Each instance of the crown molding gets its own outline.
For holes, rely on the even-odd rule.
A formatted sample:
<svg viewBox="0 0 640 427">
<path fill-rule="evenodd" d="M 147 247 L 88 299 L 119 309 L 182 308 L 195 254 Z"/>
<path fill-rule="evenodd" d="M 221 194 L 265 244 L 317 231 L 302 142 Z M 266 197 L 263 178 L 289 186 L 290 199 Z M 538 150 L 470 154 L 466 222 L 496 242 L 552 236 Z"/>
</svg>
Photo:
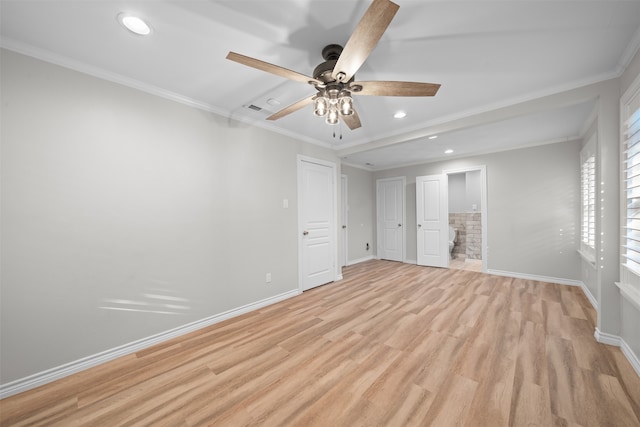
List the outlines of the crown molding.
<svg viewBox="0 0 640 427">
<path fill-rule="evenodd" d="M 264 120 L 254 120 L 241 116 L 234 116 L 233 113 L 213 105 L 181 95 L 177 93 L 118 74 L 62 55 L 8 38 L 4 37 L 0 41 L 0 47 L 30 57 L 97 78 L 115 83 L 194 108 L 215 114 L 226 118 L 257 127 L 301 141 L 333 150 L 337 150 L 337 148 L 328 143 L 294 133 L 272 125 Z"/>
</svg>

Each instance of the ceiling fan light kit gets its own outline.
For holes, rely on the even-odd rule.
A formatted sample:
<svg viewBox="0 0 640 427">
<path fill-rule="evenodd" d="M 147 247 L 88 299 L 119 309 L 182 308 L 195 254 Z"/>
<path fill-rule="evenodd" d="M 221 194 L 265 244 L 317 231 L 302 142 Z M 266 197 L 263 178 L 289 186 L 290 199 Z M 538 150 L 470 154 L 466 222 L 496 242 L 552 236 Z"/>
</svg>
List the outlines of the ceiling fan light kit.
<svg viewBox="0 0 640 427">
<path fill-rule="evenodd" d="M 341 118 L 352 131 L 362 126 L 354 106 L 352 95 L 377 96 L 434 96 L 440 88 L 440 84 L 393 81 L 378 81 L 354 82 L 355 74 L 362 65 L 378 42 L 400 7 L 389 0 L 374 0 L 367 10 L 344 47 L 334 44 L 327 45 L 322 51 L 322 57 L 326 60 L 314 69 L 312 78 L 291 70 L 250 57 L 231 52 L 227 54 L 227 59 L 292 80 L 310 84 L 316 89 L 317 93 L 301 100 L 269 116 L 266 120 L 276 120 L 294 112 L 312 103 L 314 107 L 314 115 L 325 118 L 325 122 L 330 125 L 337 125 Z"/>
<path fill-rule="evenodd" d="M 337 125 L 339 116 L 350 116 L 354 114 L 353 101 L 349 91 L 343 89 L 331 88 L 329 89 L 320 89 L 318 93 L 312 98 L 314 102 L 314 114 L 319 117 L 326 117 L 326 123 L 332 125 Z"/>
</svg>

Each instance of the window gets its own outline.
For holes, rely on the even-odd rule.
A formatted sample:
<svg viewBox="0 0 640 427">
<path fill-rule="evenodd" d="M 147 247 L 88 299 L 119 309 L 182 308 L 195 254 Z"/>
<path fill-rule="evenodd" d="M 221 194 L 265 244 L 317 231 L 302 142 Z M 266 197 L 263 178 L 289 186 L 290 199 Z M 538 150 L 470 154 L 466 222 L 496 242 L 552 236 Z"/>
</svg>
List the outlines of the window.
<svg viewBox="0 0 640 427">
<path fill-rule="evenodd" d="M 640 109 L 638 109 L 630 115 L 624 126 L 624 162 L 623 166 L 624 174 L 624 187 L 626 195 L 626 209 L 624 227 L 624 251 L 625 265 L 632 270 L 640 275 Z"/>
<path fill-rule="evenodd" d="M 580 155 L 581 161 L 581 210 L 582 214 L 581 223 L 581 240 L 580 249 L 583 256 L 592 262 L 595 262 L 595 194 L 596 174 L 595 167 L 596 163 L 595 150 L 595 133 L 582 150 Z"/>
</svg>

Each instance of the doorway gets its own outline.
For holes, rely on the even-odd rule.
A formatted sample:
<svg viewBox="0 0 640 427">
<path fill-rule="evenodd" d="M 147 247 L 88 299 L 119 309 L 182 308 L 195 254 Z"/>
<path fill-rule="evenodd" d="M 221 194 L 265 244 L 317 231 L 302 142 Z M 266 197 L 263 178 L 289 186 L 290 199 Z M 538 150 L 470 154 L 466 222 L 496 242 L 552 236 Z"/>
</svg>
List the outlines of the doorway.
<svg viewBox="0 0 640 427">
<path fill-rule="evenodd" d="M 449 226 L 453 228 L 456 234 L 449 267 L 455 269 L 487 272 L 487 216 L 486 165 L 478 166 L 460 169 L 443 171 L 448 177 Z"/>
</svg>

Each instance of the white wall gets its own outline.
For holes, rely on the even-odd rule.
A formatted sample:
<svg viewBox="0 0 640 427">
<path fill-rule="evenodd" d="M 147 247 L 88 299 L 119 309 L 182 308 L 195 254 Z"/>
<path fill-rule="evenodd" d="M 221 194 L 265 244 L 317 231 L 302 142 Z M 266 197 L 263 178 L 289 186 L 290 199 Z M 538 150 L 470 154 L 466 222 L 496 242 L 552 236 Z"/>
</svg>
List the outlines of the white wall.
<svg viewBox="0 0 640 427">
<path fill-rule="evenodd" d="M 1 59 L 2 112 L 1 205 L 2 229 L 0 375 L 2 384 L 248 304 L 295 290 L 298 286 L 296 156 L 302 154 L 339 162 L 331 151 L 99 79 L 4 50 Z M 265 284 L 265 272 L 272 273 L 273 283 Z M 283 198 L 289 199 L 289 209 L 283 209 Z"/>
<path fill-rule="evenodd" d="M 488 269 L 572 280 L 579 280 L 579 260 L 577 252 L 579 221 L 579 175 L 578 158 L 580 146 L 580 141 L 566 142 L 485 155 L 374 172 L 374 179 L 396 176 L 407 176 L 407 236 L 406 249 L 407 259 L 416 259 L 415 181 L 416 176 L 442 173 L 443 170 L 454 170 L 486 164 L 488 185 Z"/>
<path fill-rule="evenodd" d="M 375 206 L 375 186 L 372 172 L 358 168 L 342 165 L 342 173 L 348 176 L 348 206 L 349 210 L 348 215 L 348 252 L 347 263 L 375 256 L 375 251 L 374 232 L 375 228 L 374 224 Z M 368 242 L 369 250 L 365 249 Z"/>
</svg>

